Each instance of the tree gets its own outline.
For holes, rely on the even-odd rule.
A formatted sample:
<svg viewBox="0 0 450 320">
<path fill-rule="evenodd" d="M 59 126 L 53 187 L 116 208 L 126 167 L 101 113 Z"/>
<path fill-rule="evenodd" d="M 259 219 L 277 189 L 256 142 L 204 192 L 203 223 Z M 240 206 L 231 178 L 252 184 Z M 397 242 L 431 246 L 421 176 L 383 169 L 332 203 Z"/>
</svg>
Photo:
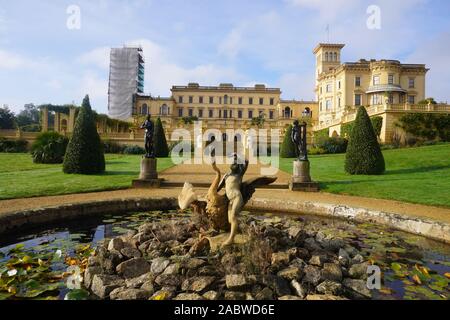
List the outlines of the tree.
<svg viewBox="0 0 450 320">
<path fill-rule="evenodd" d="M 14 113 L 13 112 L 9 110 L 8 106 L 4 106 L 3 108 L 0 108 L 0 129 L 14 129 L 16 126 Z"/>
<path fill-rule="evenodd" d="M 169 149 L 165 135 L 165 133 L 163 125 L 160 118 L 158 117 L 155 124 L 154 135 L 154 148 L 155 156 L 159 158 L 163 158 L 168 157 L 169 153 Z"/>
<path fill-rule="evenodd" d="M 35 124 L 39 124 L 40 116 L 40 111 L 36 105 L 32 104 L 27 104 L 23 106 L 25 107 L 24 108 L 16 117 L 17 123 L 19 127 L 27 126 L 30 125 Z"/>
<path fill-rule="evenodd" d="M 292 158 L 296 157 L 295 145 L 294 144 L 291 139 L 292 125 L 289 125 L 288 129 L 287 129 L 281 146 L 280 155 L 281 158 Z"/>
<path fill-rule="evenodd" d="M 358 110 L 347 149 L 345 163 L 345 171 L 351 174 L 364 174 L 368 175 L 377 174 L 382 174 L 385 170 L 385 161 L 370 119 L 365 108 L 362 105 Z"/>
<path fill-rule="evenodd" d="M 103 147 L 96 128 L 95 116 L 91 108 L 88 95 L 87 94 L 83 101 L 83 102 L 75 123 L 73 134 L 68 144 L 63 164 L 63 171 L 66 173 L 93 174 L 100 173 L 105 170 L 105 161 Z"/>
</svg>

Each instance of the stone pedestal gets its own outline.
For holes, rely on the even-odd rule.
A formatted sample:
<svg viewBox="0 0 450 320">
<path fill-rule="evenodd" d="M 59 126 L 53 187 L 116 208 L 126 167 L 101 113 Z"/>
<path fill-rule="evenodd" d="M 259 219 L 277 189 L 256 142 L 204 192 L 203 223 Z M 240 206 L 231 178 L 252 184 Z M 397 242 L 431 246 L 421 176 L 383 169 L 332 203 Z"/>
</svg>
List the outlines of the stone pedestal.
<svg viewBox="0 0 450 320">
<path fill-rule="evenodd" d="M 312 181 L 310 175 L 310 164 L 308 160 L 301 161 L 297 160 L 293 162 L 293 176 L 289 184 L 289 189 L 292 191 L 298 191 L 315 192 L 319 191 L 319 183 Z"/>
<path fill-rule="evenodd" d="M 146 188 L 144 187 L 153 188 L 159 188 L 161 184 L 162 179 L 158 179 L 157 168 L 157 158 L 148 158 L 144 157 L 141 161 L 141 165 L 139 178 L 132 181 L 132 186 L 136 188 Z"/>
</svg>

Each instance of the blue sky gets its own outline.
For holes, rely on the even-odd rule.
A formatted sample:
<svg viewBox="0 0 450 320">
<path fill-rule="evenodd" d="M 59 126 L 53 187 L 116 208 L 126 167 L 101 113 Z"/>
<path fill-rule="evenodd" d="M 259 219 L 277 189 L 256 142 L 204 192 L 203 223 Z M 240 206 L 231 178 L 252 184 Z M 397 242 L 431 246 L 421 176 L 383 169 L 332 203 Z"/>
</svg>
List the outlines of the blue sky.
<svg viewBox="0 0 450 320">
<path fill-rule="evenodd" d="M 80 103 L 86 93 L 90 94 L 92 107 L 100 112 L 107 112 L 107 96 L 109 48 L 130 44 L 142 44 L 146 58 L 145 91 L 154 95 L 169 96 L 171 86 L 195 82 L 205 85 L 215 85 L 221 82 L 229 82 L 240 86 L 261 83 L 282 88 L 283 98 L 313 100 L 314 70 L 315 59 L 311 51 L 317 43 L 327 41 L 326 25 L 330 24 L 330 41 L 345 43 L 342 61 L 376 58 L 396 59 L 411 63 L 424 63 L 431 69 L 427 76 L 427 96 L 433 96 L 440 101 L 450 101 L 449 87 L 450 83 L 450 1 L 444 0 L 333 0 L 230 0 L 226 1 L 206 0 L 38 0 L 0 0 L 0 105 L 7 104 L 16 112 L 26 103 Z M 381 29 L 367 29 L 367 7 L 376 4 L 381 12 Z M 66 11 L 71 4 L 80 7 L 81 29 L 67 29 L 66 22 L 70 16 Z"/>
</svg>

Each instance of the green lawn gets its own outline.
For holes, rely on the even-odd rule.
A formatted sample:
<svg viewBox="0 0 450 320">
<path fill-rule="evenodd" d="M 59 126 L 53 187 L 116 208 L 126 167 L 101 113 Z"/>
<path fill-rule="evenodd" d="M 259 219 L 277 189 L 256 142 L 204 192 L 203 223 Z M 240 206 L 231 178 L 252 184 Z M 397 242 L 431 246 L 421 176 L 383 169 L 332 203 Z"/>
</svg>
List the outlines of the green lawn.
<svg viewBox="0 0 450 320">
<path fill-rule="evenodd" d="M 123 189 L 131 186 L 131 180 L 137 178 L 139 174 L 141 156 L 137 155 L 106 155 L 106 172 L 99 175 L 71 175 L 62 173 L 62 165 L 34 164 L 30 154 L 14 154 L 0 153 L 0 199 L 5 199 L 64 194 L 87 192 L 105 190 Z M 158 172 L 174 165 L 170 158 L 158 159 Z"/>
<path fill-rule="evenodd" d="M 390 150 L 383 151 L 386 163 L 386 174 L 379 176 L 354 176 L 346 174 L 344 169 L 345 154 L 313 156 L 310 157 L 312 179 L 320 182 L 322 190 L 327 192 L 386 199 L 390 199 L 423 204 L 450 207 L 450 144 Z M 280 159 L 281 170 L 292 173 L 292 159 Z"/>
</svg>

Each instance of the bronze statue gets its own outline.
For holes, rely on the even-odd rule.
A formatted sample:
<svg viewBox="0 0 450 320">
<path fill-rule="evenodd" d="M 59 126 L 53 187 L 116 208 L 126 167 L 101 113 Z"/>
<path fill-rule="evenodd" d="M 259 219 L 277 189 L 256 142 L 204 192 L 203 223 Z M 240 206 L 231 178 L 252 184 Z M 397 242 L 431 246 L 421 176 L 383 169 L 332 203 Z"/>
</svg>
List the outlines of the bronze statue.
<svg viewBox="0 0 450 320">
<path fill-rule="evenodd" d="M 307 153 L 307 128 L 306 130 L 307 125 L 306 122 L 302 122 L 301 126 L 298 120 L 295 120 L 294 123 L 291 134 L 291 139 L 295 146 L 296 155 L 299 161 L 306 161 L 308 160 Z"/>
<path fill-rule="evenodd" d="M 151 120 L 151 116 L 149 115 L 148 115 L 145 121 L 141 126 L 140 128 L 145 130 L 145 147 L 146 153 L 145 157 L 148 158 L 155 158 L 153 144 L 154 125 Z"/>
<path fill-rule="evenodd" d="M 277 177 L 256 177 L 246 181 L 242 182 L 242 179 L 248 167 L 248 159 L 242 164 L 238 163 L 238 159 L 236 154 L 234 154 L 234 160 L 229 173 L 225 175 L 221 182 L 221 173 L 215 162 L 212 163 L 212 169 L 216 172 L 216 176 L 211 185 L 205 198 L 206 201 L 199 200 L 193 188 L 192 184 L 186 182 L 183 189 L 178 198 L 180 208 L 184 210 L 190 206 L 193 210 L 194 214 L 205 217 L 208 223 L 208 227 L 217 230 L 231 231 L 229 237 L 222 245 L 228 245 L 233 243 L 238 229 L 238 216 L 242 209 L 252 196 L 257 187 L 267 185 L 276 181 Z M 218 193 L 225 185 L 225 194 Z"/>
</svg>

